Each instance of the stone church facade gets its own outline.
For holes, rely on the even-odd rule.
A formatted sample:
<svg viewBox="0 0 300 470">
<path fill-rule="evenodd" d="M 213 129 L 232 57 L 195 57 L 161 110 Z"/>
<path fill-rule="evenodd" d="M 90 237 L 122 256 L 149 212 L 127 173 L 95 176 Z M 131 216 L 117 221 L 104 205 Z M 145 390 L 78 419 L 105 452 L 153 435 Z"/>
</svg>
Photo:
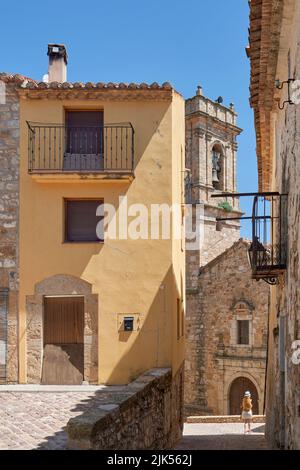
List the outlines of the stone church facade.
<svg viewBox="0 0 300 470">
<path fill-rule="evenodd" d="M 239 220 L 217 221 L 217 219 L 236 218 L 242 215 L 237 198 L 214 198 L 210 196 L 222 193 L 235 193 L 237 188 L 237 148 L 236 137 L 242 132 L 236 123 L 237 116 L 232 104 L 228 107 L 223 106 L 221 99 L 213 101 L 203 96 L 201 86 L 194 97 L 186 101 L 186 196 L 187 202 L 193 203 L 194 220 L 196 216 L 196 203 L 202 207 L 201 227 L 203 235 L 198 249 L 186 251 L 186 278 L 187 298 L 186 331 L 185 394 L 185 410 L 187 415 L 204 414 L 224 415 L 229 414 L 239 414 L 241 395 L 248 388 L 252 393 L 255 413 L 263 413 L 264 401 L 267 338 L 267 323 L 269 287 L 264 281 L 257 282 L 251 278 L 251 271 L 247 256 L 249 242 L 240 239 L 240 227 Z"/>
</svg>

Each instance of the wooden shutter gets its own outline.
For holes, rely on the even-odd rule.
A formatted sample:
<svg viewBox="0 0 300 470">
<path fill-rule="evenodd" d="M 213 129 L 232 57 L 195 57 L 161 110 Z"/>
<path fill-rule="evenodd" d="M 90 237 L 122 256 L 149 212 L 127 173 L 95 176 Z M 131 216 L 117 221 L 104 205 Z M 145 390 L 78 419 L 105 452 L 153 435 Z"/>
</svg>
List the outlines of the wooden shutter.
<svg viewBox="0 0 300 470">
<path fill-rule="evenodd" d="M 249 321 L 247 320 L 238 320 L 237 324 L 238 328 L 238 332 L 237 330 L 238 336 L 238 344 L 243 344 L 248 345 L 249 343 Z"/>
<path fill-rule="evenodd" d="M 101 239 L 97 238 L 96 228 L 98 223 L 102 217 L 96 216 L 97 207 L 103 203 L 103 200 L 65 200 L 65 237 L 66 241 L 74 242 L 91 241 L 99 241 L 103 240 L 103 235 Z"/>
</svg>

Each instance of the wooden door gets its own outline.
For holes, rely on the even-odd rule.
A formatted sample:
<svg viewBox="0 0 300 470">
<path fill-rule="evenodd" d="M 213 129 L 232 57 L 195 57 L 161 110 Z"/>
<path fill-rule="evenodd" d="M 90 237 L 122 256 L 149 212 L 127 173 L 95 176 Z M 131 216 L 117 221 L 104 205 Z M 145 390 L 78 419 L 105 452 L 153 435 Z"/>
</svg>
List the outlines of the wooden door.
<svg viewBox="0 0 300 470">
<path fill-rule="evenodd" d="M 241 415 L 241 406 L 242 400 L 244 396 L 245 391 L 250 391 L 251 395 L 253 408 L 252 409 L 253 414 L 258 414 L 259 409 L 258 406 L 258 395 L 257 390 L 255 386 L 252 381 L 245 377 L 237 377 L 232 383 L 230 388 L 229 403 L 230 415 Z"/>
<path fill-rule="evenodd" d="M 84 378 L 84 297 L 45 297 L 44 302 L 44 349 L 42 375 L 42 384 L 81 384 Z"/>
</svg>

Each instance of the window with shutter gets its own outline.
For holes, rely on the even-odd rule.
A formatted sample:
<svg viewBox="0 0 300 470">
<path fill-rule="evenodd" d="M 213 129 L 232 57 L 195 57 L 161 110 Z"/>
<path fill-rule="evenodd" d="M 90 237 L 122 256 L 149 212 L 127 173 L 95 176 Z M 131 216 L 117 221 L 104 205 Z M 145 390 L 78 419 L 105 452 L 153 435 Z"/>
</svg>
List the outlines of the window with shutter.
<svg viewBox="0 0 300 470">
<path fill-rule="evenodd" d="M 97 225 L 101 219 L 101 217 L 96 215 L 96 211 L 99 205 L 103 204 L 103 200 L 87 199 L 85 200 L 65 200 L 65 241 L 70 242 L 96 242 L 103 241 L 104 237 L 104 233 L 99 239 L 96 232 Z"/>
<path fill-rule="evenodd" d="M 249 345 L 249 320 L 238 320 L 237 323 L 237 343 L 240 345 Z"/>
</svg>

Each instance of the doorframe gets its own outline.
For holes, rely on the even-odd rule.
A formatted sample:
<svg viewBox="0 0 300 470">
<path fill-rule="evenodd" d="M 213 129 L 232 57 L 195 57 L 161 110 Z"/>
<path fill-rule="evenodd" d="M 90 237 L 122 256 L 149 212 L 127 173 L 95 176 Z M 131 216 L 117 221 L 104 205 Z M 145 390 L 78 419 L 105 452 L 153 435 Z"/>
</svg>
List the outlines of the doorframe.
<svg viewBox="0 0 300 470">
<path fill-rule="evenodd" d="M 242 372 L 240 373 L 235 375 L 231 380 L 227 388 L 227 414 L 230 415 L 230 394 L 232 385 L 235 380 L 239 378 L 245 378 L 252 382 L 256 389 L 257 394 L 258 408 L 258 414 L 260 414 L 260 410 L 261 406 L 260 401 L 260 388 L 259 388 L 257 383 L 250 374 Z"/>
<path fill-rule="evenodd" d="M 80 296 L 84 298 L 84 380 L 91 384 L 98 384 L 98 345 L 98 294 L 92 294 L 92 284 L 73 276 L 62 274 L 58 274 L 45 279 L 35 285 L 34 295 L 26 295 L 26 338 L 27 352 L 26 356 L 27 374 L 27 383 L 33 383 L 37 384 L 41 383 L 42 370 L 43 350 L 44 297 L 50 296 L 57 297 L 61 296 L 65 297 Z"/>
</svg>

